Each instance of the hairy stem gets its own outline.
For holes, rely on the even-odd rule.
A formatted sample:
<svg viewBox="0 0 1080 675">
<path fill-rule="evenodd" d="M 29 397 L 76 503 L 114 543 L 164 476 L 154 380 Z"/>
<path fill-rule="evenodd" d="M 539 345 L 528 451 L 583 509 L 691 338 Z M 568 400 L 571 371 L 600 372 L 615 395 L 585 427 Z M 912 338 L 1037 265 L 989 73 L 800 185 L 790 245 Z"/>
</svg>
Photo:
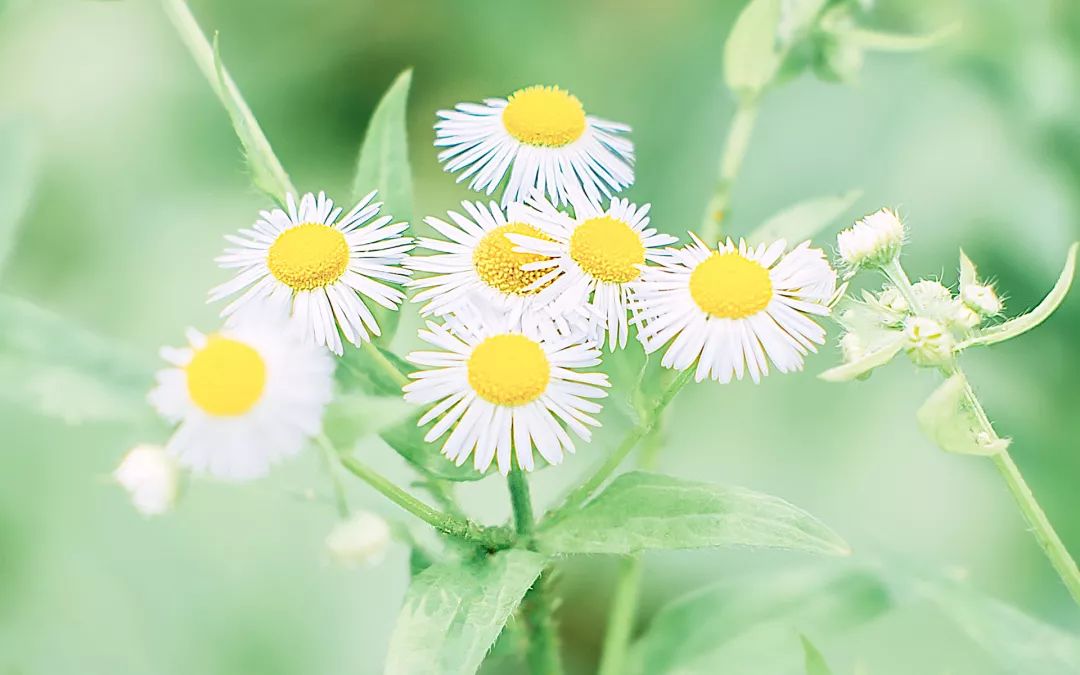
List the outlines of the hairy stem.
<svg viewBox="0 0 1080 675">
<path fill-rule="evenodd" d="M 725 142 L 719 162 L 719 176 L 714 192 L 707 205 L 700 229 L 700 235 L 707 245 L 712 245 L 719 236 L 721 223 L 725 216 L 729 206 L 732 187 L 741 168 L 757 118 L 759 109 L 759 99 L 757 95 L 740 97 Z"/>
<path fill-rule="evenodd" d="M 525 597 L 521 606 L 529 634 L 528 661 L 532 675 L 559 675 L 562 670 L 549 586 L 549 571 L 545 568 Z M 518 468 L 514 468 L 508 476 L 508 485 L 519 546 L 532 549 L 535 522 L 529 487 L 525 473 Z"/>
</svg>

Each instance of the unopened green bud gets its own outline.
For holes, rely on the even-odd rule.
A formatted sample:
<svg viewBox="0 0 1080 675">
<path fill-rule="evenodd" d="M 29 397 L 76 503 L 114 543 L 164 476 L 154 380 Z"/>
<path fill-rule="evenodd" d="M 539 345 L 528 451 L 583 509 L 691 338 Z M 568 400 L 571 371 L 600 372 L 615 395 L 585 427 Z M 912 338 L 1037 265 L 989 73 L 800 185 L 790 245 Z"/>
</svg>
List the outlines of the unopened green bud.
<svg viewBox="0 0 1080 675">
<path fill-rule="evenodd" d="M 947 364 L 952 358 L 952 354 L 955 344 L 953 337 L 946 327 L 937 321 L 924 317 L 911 317 L 905 323 L 904 332 L 906 343 L 905 349 L 912 361 L 918 365 L 928 367 L 939 367 Z"/>
</svg>

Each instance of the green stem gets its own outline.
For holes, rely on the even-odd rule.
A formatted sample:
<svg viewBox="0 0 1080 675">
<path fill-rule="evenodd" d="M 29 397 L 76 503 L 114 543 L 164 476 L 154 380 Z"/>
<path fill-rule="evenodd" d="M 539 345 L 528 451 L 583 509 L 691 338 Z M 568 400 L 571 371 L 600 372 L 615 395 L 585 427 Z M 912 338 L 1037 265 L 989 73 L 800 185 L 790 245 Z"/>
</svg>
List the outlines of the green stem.
<svg viewBox="0 0 1080 675">
<path fill-rule="evenodd" d="M 653 409 L 647 417 L 635 424 L 617 447 L 594 472 L 568 494 L 560 505 L 551 511 L 545 519 L 545 523 L 555 522 L 564 517 L 579 507 L 605 482 L 637 444 L 645 437 L 650 434 L 657 424 L 663 411 L 675 396 L 687 383 L 693 375 L 695 369 L 689 368 L 680 373 L 676 379 L 664 390 L 656 401 Z"/>
<path fill-rule="evenodd" d="M 546 568 L 523 599 L 522 609 L 529 633 L 528 661 L 532 675 L 560 675 L 562 670 L 548 579 L 549 572 Z M 535 521 L 529 488 L 526 475 L 520 468 L 514 468 L 507 478 L 516 531 L 518 536 L 518 545 L 534 550 L 533 538 L 535 530 Z"/>
<path fill-rule="evenodd" d="M 335 502 L 339 516 L 343 519 L 349 518 L 350 511 L 343 485 L 336 471 L 336 452 L 329 440 L 323 436 L 318 439 L 318 444 L 320 448 L 320 456 L 326 472 L 330 479 L 334 494 Z"/>
<path fill-rule="evenodd" d="M 638 591 L 642 574 L 642 563 L 640 555 L 632 555 L 621 558 L 620 562 L 604 640 L 598 675 L 621 675 L 626 672 L 626 657 L 638 607 Z"/>
<path fill-rule="evenodd" d="M 733 117 L 719 162 L 719 178 L 713 194 L 707 205 L 700 230 L 701 237 L 708 244 L 713 244 L 720 234 L 720 226 L 729 207 L 731 191 L 746 154 L 759 111 L 759 96 L 753 95 L 740 98 Z"/>
<path fill-rule="evenodd" d="M 1005 481 L 1019 509 L 1030 527 L 1035 538 L 1076 603 L 1080 606 L 1080 570 L 1055 530 L 1030 489 L 1008 451 L 1004 449 L 990 457 Z M 942 369 L 946 376 L 957 374 L 963 379 L 965 400 L 974 412 L 981 431 L 991 438 L 998 438 L 991 422 L 954 356 L 953 362 Z M 923 316 L 923 311 L 915 298 L 910 280 L 897 259 L 883 270 L 909 303 L 914 313 Z"/>
</svg>

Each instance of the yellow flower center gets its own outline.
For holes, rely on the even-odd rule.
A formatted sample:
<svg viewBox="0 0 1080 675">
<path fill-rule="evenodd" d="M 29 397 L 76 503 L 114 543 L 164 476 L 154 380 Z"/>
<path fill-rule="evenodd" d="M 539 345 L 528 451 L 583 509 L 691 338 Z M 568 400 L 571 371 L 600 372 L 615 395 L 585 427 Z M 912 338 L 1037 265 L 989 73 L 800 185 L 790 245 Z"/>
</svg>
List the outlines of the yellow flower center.
<svg viewBox="0 0 1080 675">
<path fill-rule="evenodd" d="M 524 235 L 547 241 L 553 241 L 531 225 L 520 223 L 510 223 L 498 227 L 488 232 L 477 245 L 473 254 L 473 263 L 479 277 L 487 285 L 501 292 L 518 295 L 527 295 L 537 292 L 540 288 L 525 290 L 532 284 L 539 280 L 548 270 L 525 271 L 520 268 L 526 264 L 550 259 L 546 256 L 530 253 L 521 253 L 513 251 L 516 245 L 504 235 L 509 234 Z"/>
<path fill-rule="evenodd" d="M 510 96 L 502 114 L 503 123 L 509 134 L 519 141 L 529 145 L 547 147 L 561 147 L 572 143 L 582 135 L 586 126 L 585 112 L 579 99 L 556 86 L 533 86 L 516 91 Z"/>
<path fill-rule="evenodd" d="M 605 215 L 587 220 L 577 226 L 570 238 L 569 252 L 571 257 L 587 274 L 601 281 L 616 283 L 622 283 L 636 280 L 640 274 L 639 265 L 645 262 L 645 248 L 638 233 L 625 222 Z"/>
<path fill-rule="evenodd" d="M 714 317 L 735 319 L 748 317 L 764 309 L 772 299 L 773 289 L 769 273 L 763 266 L 734 252 L 724 253 L 714 253 L 695 268 L 691 275 L 689 285 L 691 297 L 703 311 Z"/>
<path fill-rule="evenodd" d="M 242 342 L 216 335 L 210 335 L 205 346 L 198 350 L 186 368 L 188 391 L 194 403 L 206 413 L 216 416 L 236 416 L 248 412 L 260 399 L 266 383 L 266 368 L 264 360 L 254 348 Z"/>
<path fill-rule="evenodd" d="M 509 406 L 520 406 L 535 400 L 546 391 L 550 378 L 551 367 L 546 355 L 538 343 L 520 334 L 501 334 L 487 338 L 474 349 L 467 363 L 468 381 L 471 387 L 481 398 L 496 405 Z"/>
<path fill-rule="evenodd" d="M 305 223 L 287 230 L 280 234 L 269 249 L 267 264 L 274 277 L 294 290 L 310 290 L 332 284 L 340 278 L 347 269 L 350 257 L 348 244 L 343 233 L 333 227 L 320 223 Z"/>
</svg>

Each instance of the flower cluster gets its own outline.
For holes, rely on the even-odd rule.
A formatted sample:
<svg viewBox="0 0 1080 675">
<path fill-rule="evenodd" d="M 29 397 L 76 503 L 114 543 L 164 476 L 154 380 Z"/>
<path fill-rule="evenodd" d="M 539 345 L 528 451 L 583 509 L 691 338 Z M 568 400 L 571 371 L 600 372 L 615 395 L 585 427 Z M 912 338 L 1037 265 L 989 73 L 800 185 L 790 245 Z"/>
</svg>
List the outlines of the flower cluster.
<svg viewBox="0 0 1080 675">
<path fill-rule="evenodd" d="M 547 464 L 560 464 L 579 440 L 588 441 L 610 383 L 599 367 L 604 353 L 626 348 L 633 332 L 648 353 L 666 348 L 661 365 L 721 382 L 801 369 L 806 354 L 825 342 L 825 332 L 812 318 L 826 314 L 838 280 L 822 251 L 804 242 L 789 250 L 786 242 L 700 241 L 676 249 L 677 239 L 650 226 L 650 204 L 638 205 L 614 194 L 633 184 L 633 149 L 626 126 L 587 116 L 579 99 L 557 87 L 529 87 L 509 96 L 438 113 L 435 142 L 446 169 L 488 195 L 503 186 L 499 202 L 462 201 L 461 210 L 423 220 L 434 234 L 413 239 L 408 224 L 381 214 L 373 191 L 346 213 L 323 193 L 287 197 L 284 207 L 262 212 L 252 226 L 226 238 L 230 245 L 216 261 L 235 276 L 210 291 L 210 302 L 229 300 L 221 312 L 225 324 L 212 334 L 189 331 L 187 348 L 162 350 L 171 367 L 161 372 L 150 401 L 177 428 L 164 448 L 183 467 L 233 481 L 263 476 L 274 462 L 294 454 L 321 431 L 323 412 L 333 396 L 334 355 L 342 356 L 347 343 L 360 347 L 381 334 L 378 309 L 397 310 L 410 288 L 426 322 L 417 336 L 432 347 L 406 356 L 417 367 L 404 389 L 405 400 L 429 408 L 419 420 L 427 442 L 441 442 L 442 454 L 459 466 L 470 461 L 477 471 L 535 468 L 534 450 Z"/>
</svg>

